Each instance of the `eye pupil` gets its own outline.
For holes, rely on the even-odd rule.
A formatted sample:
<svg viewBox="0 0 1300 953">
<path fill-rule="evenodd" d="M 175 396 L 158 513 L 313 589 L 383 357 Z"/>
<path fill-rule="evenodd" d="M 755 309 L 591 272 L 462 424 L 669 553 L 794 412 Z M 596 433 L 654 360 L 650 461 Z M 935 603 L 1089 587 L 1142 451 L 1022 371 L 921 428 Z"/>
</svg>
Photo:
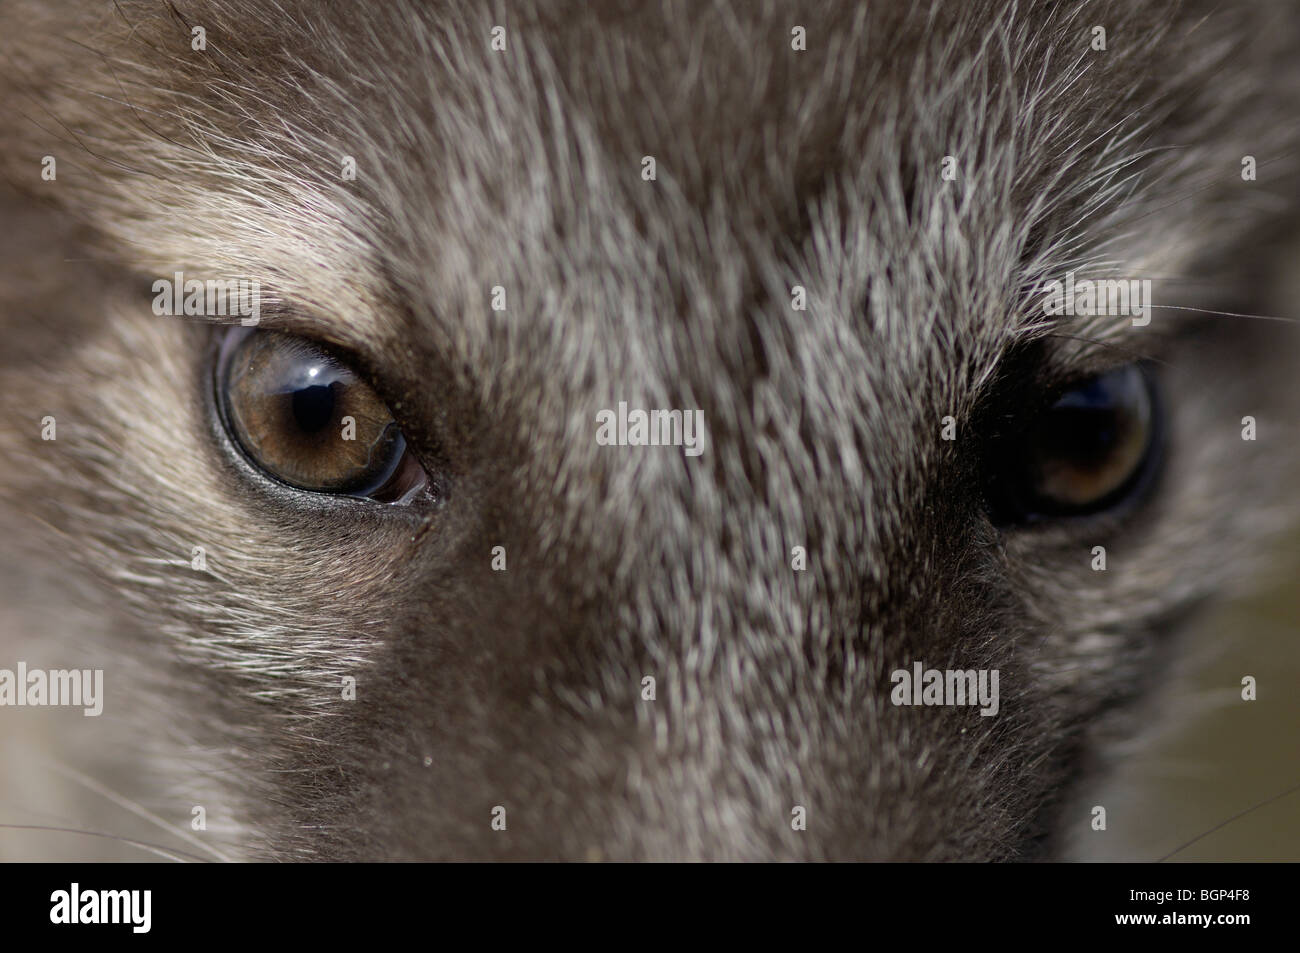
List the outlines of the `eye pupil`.
<svg viewBox="0 0 1300 953">
<path fill-rule="evenodd" d="M 296 390 L 292 395 L 292 408 L 295 420 L 299 428 L 306 433 L 313 434 L 324 429 L 334 421 L 336 401 L 333 387 L 338 385 L 313 385 Z"/>
</svg>

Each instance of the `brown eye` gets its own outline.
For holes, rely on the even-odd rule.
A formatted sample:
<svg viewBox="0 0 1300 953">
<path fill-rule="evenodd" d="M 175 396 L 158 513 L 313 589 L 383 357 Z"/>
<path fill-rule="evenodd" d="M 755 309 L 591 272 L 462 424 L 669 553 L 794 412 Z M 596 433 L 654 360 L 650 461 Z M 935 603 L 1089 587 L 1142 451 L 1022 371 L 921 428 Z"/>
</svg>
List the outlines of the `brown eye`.
<svg viewBox="0 0 1300 953">
<path fill-rule="evenodd" d="M 990 493 L 1005 515 L 1018 519 L 1087 515 L 1107 510 L 1138 494 L 1146 486 L 1158 460 L 1161 424 L 1152 378 L 1139 365 L 1128 365 L 1084 381 L 1066 392 L 998 450 Z"/>
<path fill-rule="evenodd" d="M 223 341 L 216 376 L 218 398 L 226 427 L 248 458 L 271 477 L 302 490 L 369 498 L 384 502 L 405 501 L 428 483 L 423 470 L 408 451 L 403 434 L 383 401 L 352 369 L 324 349 L 304 339 L 273 332 L 235 328 Z"/>
</svg>

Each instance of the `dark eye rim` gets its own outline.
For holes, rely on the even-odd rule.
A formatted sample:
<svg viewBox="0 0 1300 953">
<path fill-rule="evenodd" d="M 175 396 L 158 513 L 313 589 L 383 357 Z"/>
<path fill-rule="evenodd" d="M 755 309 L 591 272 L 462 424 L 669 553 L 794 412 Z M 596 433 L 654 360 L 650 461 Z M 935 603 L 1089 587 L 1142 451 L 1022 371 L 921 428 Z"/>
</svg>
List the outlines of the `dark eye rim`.
<svg viewBox="0 0 1300 953">
<path fill-rule="evenodd" d="M 1015 429 L 991 439 L 984 455 L 984 497 L 987 511 L 993 523 L 1004 530 L 1045 526 L 1091 524 L 1101 520 L 1121 520 L 1131 515 L 1153 497 L 1160 483 L 1169 449 L 1169 428 L 1164 397 L 1157 369 L 1150 360 L 1137 360 L 1078 378 L 1054 388 Z M 1023 440 L 1038 415 L 1045 413 L 1061 398 L 1092 380 L 1127 367 L 1135 367 L 1145 388 L 1150 411 L 1150 433 L 1141 459 L 1127 478 L 1113 490 L 1084 506 L 1074 507 L 1065 506 L 1037 508 L 1018 498 L 1016 491 L 1024 485 L 1013 479 L 1003 479 L 1003 469 L 1009 461 L 1018 462 L 1021 458 L 1016 449 L 1016 441 Z"/>
<path fill-rule="evenodd" d="M 412 465 L 424 475 L 422 485 L 398 498 L 379 498 L 374 495 L 384 486 L 370 489 L 368 494 L 340 491 L 334 492 L 303 487 L 282 479 L 254 458 L 237 435 L 223 389 L 227 369 L 226 360 L 242 340 L 255 332 L 279 334 L 302 340 L 352 370 L 371 387 L 370 377 L 363 372 L 358 361 L 334 345 L 303 334 L 271 328 L 222 323 L 214 326 L 203 358 L 207 381 L 205 402 L 208 406 L 213 434 L 225 452 L 224 456 L 235 463 L 241 471 L 272 493 L 296 504 L 310 502 L 319 508 L 358 507 L 372 510 L 399 511 L 440 503 L 443 495 L 442 484 L 416 457 L 413 449 L 399 423 L 400 450 L 395 464 L 388 476 L 388 483 Z M 382 401 L 384 395 L 375 387 Z"/>
</svg>

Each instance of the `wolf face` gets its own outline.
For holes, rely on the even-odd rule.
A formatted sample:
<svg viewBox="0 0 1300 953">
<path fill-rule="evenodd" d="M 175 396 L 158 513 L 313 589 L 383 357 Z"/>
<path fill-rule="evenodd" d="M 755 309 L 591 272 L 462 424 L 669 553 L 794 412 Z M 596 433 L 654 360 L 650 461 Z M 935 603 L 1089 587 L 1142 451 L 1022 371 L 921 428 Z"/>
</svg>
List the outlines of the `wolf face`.
<svg viewBox="0 0 1300 953">
<path fill-rule="evenodd" d="M 76 771 L 82 748 L 133 751 L 132 797 L 182 826 L 199 806 L 213 824 L 190 838 L 226 858 L 1009 859 L 1052 855 L 1060 801 L 1107 711 L 1153 675 L 1177 621 L 1237 577 L 1289 514 L 1293 335 L 1281 324 L 1195 312 L 1293 313 L 1279 283 L 1296 223 L 1300 24 L 1287 4 L 1105 3 L 650 5 L 264 4 L 217 2 L 13 3 L 0 16 L 0 69 L 10 221 L 1 280 L 4 522 L 44 587 L 27 616 L 58 632 L 76 603 L 78 641 L 107 656 L 105 713 L 94 725 L 56 733 Z M 416 480 L 396 501 L 334 491 L 315 451 L 279 451 L 273 423 L 235 409 L 221 362 L 234 334 L 313 355 L 364 391 L 386 442 L 399 432 Z M 1054 407 L 1111 381 L 1146 389 L 1132 475 L 1100 495 L 1043 459 Z M 253 280 L 261 290 L 258 328 L 153 313 L 151 284 L 179 272 L 201 281 Z M 896 704 L 894 673 L 915 668 L 997 673 L 996 715 L 974 706 Z M 1041 290 L 1066 278 L 1152 282 L 1149 324 L 1128 313 L 1050 314 Z M 623 405 L 703 420 L 703 451 L 596 439 L 602 415 Z M 1025 450 L 1037 462 L 1062 510 L 1024 505 Z"/>
</svg>

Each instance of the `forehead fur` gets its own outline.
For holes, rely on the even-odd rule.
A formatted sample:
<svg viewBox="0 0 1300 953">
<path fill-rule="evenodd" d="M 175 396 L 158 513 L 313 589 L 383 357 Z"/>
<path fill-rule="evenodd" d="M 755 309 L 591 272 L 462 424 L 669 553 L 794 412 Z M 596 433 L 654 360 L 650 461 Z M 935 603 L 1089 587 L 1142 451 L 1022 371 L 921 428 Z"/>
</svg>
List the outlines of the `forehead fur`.
<svg viewBox="0 0 1300 953">
<path fill-rule="evenodd" d="M 1206 16 L 1193 2 L 1173 16 L 1150 16 L 1142 3 L 814 4 L 797 16 L 778 5 L 586 5 L 533 3 L 501 7 L 400 2 L 362 9 L 296 4 L 213 3 L 38 4 L 9 13 L 6 81 L 29 136 L 7 154 L 12 175 L 32 175 L 38 154 L 55 153 L 63 163 L 54 196 L 88 217 L 142 273 L 253 277 L 316 333 L 363 351 L 412 355 L 390 373 L 409 388 L 432 360 L 496 416 L 543 405 L 560 432 L 613 399 L 706 407 L 720 436 L 761 379 L 778 398 L 801 393 L 810 407 L 858 408 L 862 421 L 894 421 L 891 434 L 868 423 L 865 443 L 888 446 L 948 412 L 962 417 L 1012 341 L 1048 332 L 1030 293 L 1039 281 L 1076 269 L 1095 277 L 1179 275 L 1234 240 L 1254 221 L 1250 205 L 1226 194 L 1244 142 L 1280 177 L 1290 144 L 1271 109 L 1292 107 L 1277 77 L 1291 32 L 1273 3 Z M 1074 327 L 1066 352 L 1125 332 L 1124 319 Z M 844 362 L 810 377 L 800 355 L 831 352 Z M 811 317 L 788 307 L 793 285 L 808 289 Z M 507 290 L 508 321 L 487 308 L 494 286 Z M 63 37 L 67 45 L 23 43 L 41 31 Z M 493 25 L 506 27 L 506 51 L 490 48 Z M 793 51 L 791 29 L 807 29 L 809 49 Z M 642 180 L 642 156 L 655 157 L 657 181 Z M 356 159 L 356 181 L 341 176 L 344 157 Z M 1092 49 L 1095 27 L 1106 29 L 1107 49 Z M 194 28 L 205 30 L 206 50 L 192 49 Z M 955 181 L 940 175 L 945 156 L 954 160 Z M 840 446 L 852 466 L 855 439 Z"/>
<path fill-rule="evenodd" d="M 366 322 L 368 309 L 341 309 L 337 303 L 399 294 L 452 343 L 483 348 L 495 332 L 482 305 L 484 285 L 517 285 L 524 327 L 555 322 L 554 306 L 571 304 L 582 320 L 610 322 L 609 302 L 556 301 L 575 262 L 617 268 L 621 285 L 644 283 L 659 324 L 688 323 L 690 307 L 707 298 L 737 324 L 801 277 L 825 309 L 892 339 L 966 339 L 989 322 L 944 325 L 976 311 L 1006 314 L 1006 333 L 1025 321 L 1020 294 L 1030 281 L 1075 265 L 1105 266 L 1119 256 L 1143 271 L 1183 267 L 1198 249 L 1159 247 L 1189 192 L 1214 188 L 1205 168 L 1236 164 L 1244 141 L 1266 162 L 1282 163 L 1288 138 L 1251 105 L 1294 106 L 1278 77 L 1293 32 L 1279 3 L 1213 13 L 1186 2 L 1171 16 L 1149 16 L 1144 3 L 811 4 L 799 17 L 777 5 L 527 3 L 502 7 L 395 2 L 381 8 L 216 1 L 180 5 L 145 2 L 16 4 L 6 16 L 6 95 L 26 133 L 8 160 L 17 179 L 47 150 L 64 161 L 56 196 L 88 212 L 148 274 L 175 266 L 259 277 L 284 298 L 332 323 Z M 1202 201 L 1195 208 L 1202 231 L 1216 232 L 1246 215 Z M 852 271 L 816 274 L 829 257 L 855 260 Z M 656 157 L 658 182 L 642 182 L 640 159 Z M 791 50 L 793 26 L 808 30 L 808 51 Z M 490 49 L 494 24 L 506 27 L 506 51 Z M 342 157 L 357 158 L 357 180 L 342 179 Z M 943 157 L 956 159 L 956 181 L 940 178 Z M 1091 49 L 1095 28 L 1106 29 L 1107 49 Z M 193 29 L 204 29 L 208 48 L 192 50 Z M 713 368 L 712 348 L 692 349 Z M 65 44 L 24 42 L 48 34 Z"/>
</svg>

